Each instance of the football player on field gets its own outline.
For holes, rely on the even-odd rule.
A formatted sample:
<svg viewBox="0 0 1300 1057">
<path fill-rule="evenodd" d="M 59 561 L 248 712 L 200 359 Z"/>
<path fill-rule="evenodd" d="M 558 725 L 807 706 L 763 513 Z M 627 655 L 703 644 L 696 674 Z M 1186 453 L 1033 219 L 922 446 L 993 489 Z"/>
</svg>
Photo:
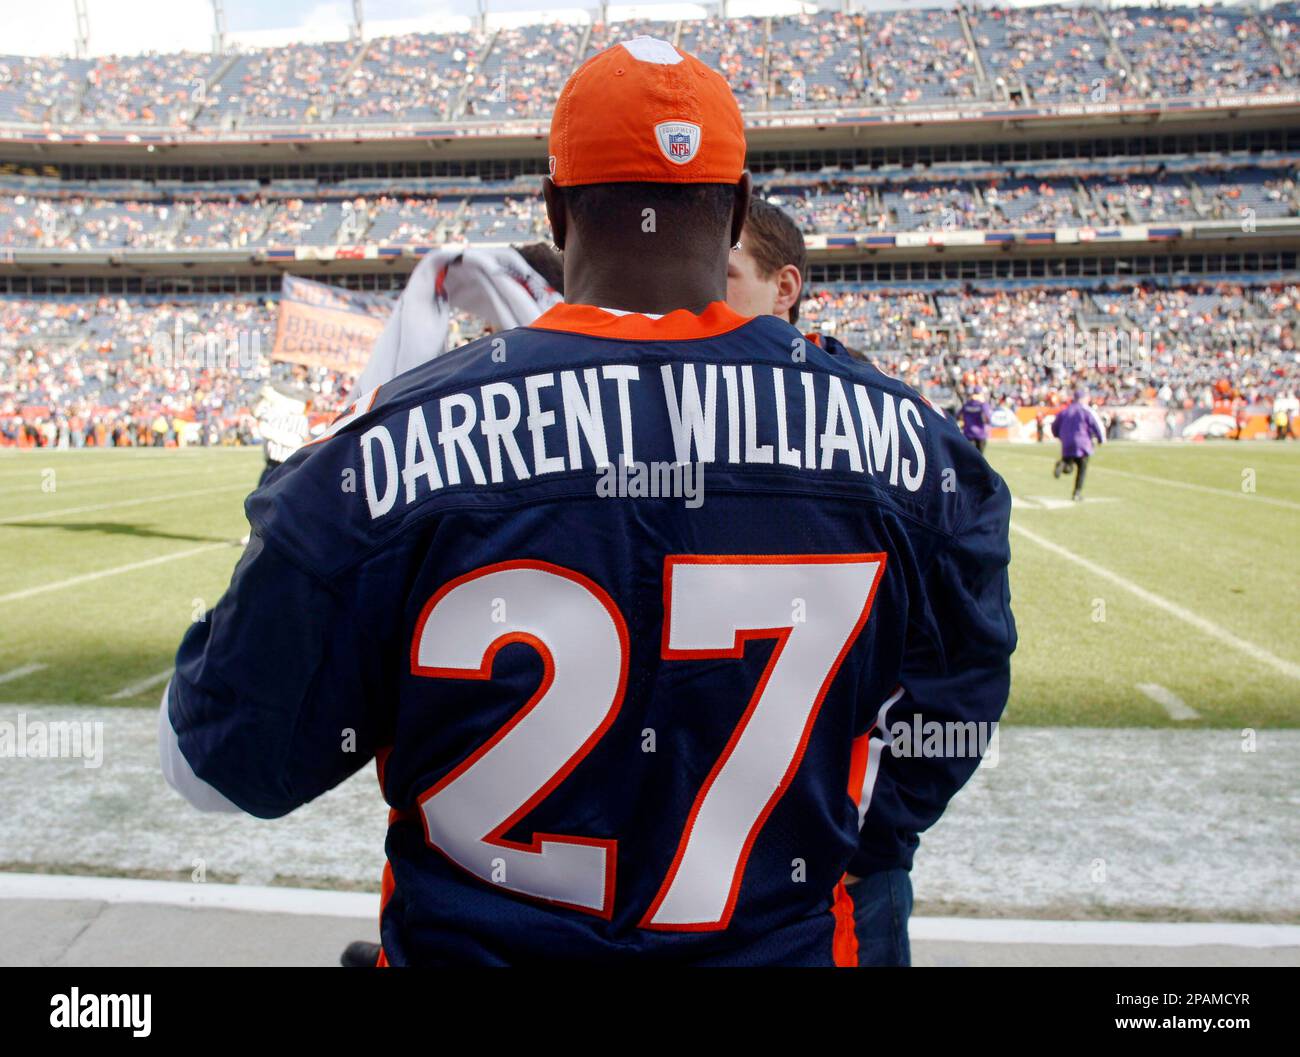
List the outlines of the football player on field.
<svg viewBox="0 0 1300 1057">
<path fill-rule="evenodd" d="M 593 56 L 570 77 L 554 109 L 545 197 L 555 242 L 564 252 L 565 299 L 528 326 L 491 335 L 399 375 L 366 396 L 247 501 L 254 533 L 224 598 L 183 639 L 160 719 L 164 767 L 173 785 L 199 805 L 279 817 L 334 787 L 373 758 L 390 812 L 381 903 L 382 965 L 586 963 L 856 965 L 879 956 L 857 942 L 853 877 L 909 867 L 919 838 L 980 763 L 974 742 L 955 752 L 927 731 L 992 727 L 1005 707 L 1015 635 L 1007 580 L 1009 491 L 986 462 L 909 388 L 852 358 L 813 345 L 784 319 L 740 315 L 726 306 L 728 254 L 741 235 L 751 197 L 741 113 L 723 77 L 667 42 L 640 36 Z"/>
</svg>

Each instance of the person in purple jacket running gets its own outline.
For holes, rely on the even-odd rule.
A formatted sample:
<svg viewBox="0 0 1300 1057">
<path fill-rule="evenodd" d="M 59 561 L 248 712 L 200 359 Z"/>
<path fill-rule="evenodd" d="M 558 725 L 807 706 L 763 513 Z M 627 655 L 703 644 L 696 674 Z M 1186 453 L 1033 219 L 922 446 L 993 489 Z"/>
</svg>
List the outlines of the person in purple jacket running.
<svg viewBox="0 0 1300 1057">
<path fill-rule="evenodd" d="M 1082 490 L 1089 458 L 1092 453 L 1094 438 L 1099 445 L 1104 442 L 1103 432 L 1095 414 L 1088 405 L 1088 396 L 1085 390 L 1079 388 L 1074 395 L 1074 400 L 1055 417 L 1050 430 L 1061 441 L 1062 457 L 1055 463 L 1054 476 L 1058 479 L 1068 467 L 1076 470 L 1075 484 L 1072 497 L 1074 501 L 1082 501 Z"/>
<path fill-rule="evenodd" d="M 982 454 L 985 450 L 991 422 L 991 410 L 989 405 L 984 399 L 983 389 L 975 389 L 960 409 L 959 416 L 963 434 Z"/>
</svg>

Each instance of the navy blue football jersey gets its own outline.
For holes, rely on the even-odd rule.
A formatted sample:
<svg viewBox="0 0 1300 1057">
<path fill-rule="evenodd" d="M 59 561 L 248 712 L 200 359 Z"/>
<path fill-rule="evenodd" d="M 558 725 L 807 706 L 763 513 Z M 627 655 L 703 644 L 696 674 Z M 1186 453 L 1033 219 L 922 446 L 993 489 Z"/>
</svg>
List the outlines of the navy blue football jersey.
<svg viewBox="0 0 1300 1057">
<path fill-rule="evenodd" d="M 682 310 L 660 318 L 559 304 L 528 327 L 489 336 L 403 374 L 362 398 L 319 439 L 293 455 L 246 503 L 253 534 L 225 596 L 183 639 L 166 710 L 192 772 L 246 812 L 271 819 L 314 799 L 374 759 L 390 814 L 380 923 L 385 962 L 415 965 L 629 960 L 707 964 L 854 964 L 852 876 L 910 864 L 918 838 L 972 773 L 1007 698 L 1015 630 L 1008 599 L 1008 489 L 981 456 L 910 388 L 832 347 L 822 348 L 776 317 L 742 318 L 718 302 L 698 316 Z M 971 735 L 956 751 L 945 738 L 954 731 Z"/>
</svg>

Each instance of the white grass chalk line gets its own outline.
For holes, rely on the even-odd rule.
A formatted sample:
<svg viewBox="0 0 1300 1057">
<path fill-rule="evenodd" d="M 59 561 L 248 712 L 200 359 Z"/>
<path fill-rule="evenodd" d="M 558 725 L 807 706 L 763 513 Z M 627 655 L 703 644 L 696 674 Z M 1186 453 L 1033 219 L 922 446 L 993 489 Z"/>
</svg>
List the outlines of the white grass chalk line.
<svg viewBox="0 0 1300 1057">
<path fill-rule="evenodd" d="M 186 477 L 192 480 L 198 477 L 206 477 L 210 472 L 215 479 L 220 476 L 214 471 L 198 471 L 191 468 L 163 473 L 129 474 L 121 473 L 97 477 L 61 479 L 56 477 L 57 490 L 105 485 L 114 486 L 122 486 L 138 484 L 149 484 L 155 481 L 180 477 Z M 0 489 L 0 495 L 11 495 L 30 494 L 42 492 L 43 479 L 35 468 L 26 474 L 27 484 Z M 68 471 L 63 471 L 66 478 Z"/>
<path fill-rule="evenodd" d="M 1180 605 L 1141 587 L 1125 577 L 1078 554 L 1012 521 L 1010 528 L 1041 547 L 1083 568 L 1094 575 L 1116 585 L 1151 605 L 1192 626 L 1211 637 L 1292 679 L 1300 681 L 1300 665 L 1280 657 L 1263 648 L 1236 635 L 1219 625 Z"/>
<path fill-rule="evenodd" d="M 49 666 L 43 663 L 30 663 L 0 674 L 0 684 L 16 680 L 43 670 Z"/>
<path fill-rule="evenodd" d="M 109 696 L 109 700 L 119 700 L 133 697 L 164 682 L 172 675 L 173 669 L 169 668 L 164 671 L 148 677 L 137 682 L 130 684 Z"/>
<path fill-rule="evenodd" d="M 0 527 L 68 515 L 72 515 L 175 500 L 238 490 L 248 492 L 252 490 L 246 482 L 231 485 L 124 500 L 65 508 L 21 515 L 0 520 Z"/>
<path fill-rule="evenodd" d="M 1152 683 L 1139 683 L 1136 688 L 1147 697 L 1163 707 L 1170 718 L 1176 721 L 1184 721 L 1200 719 L 1200 714 L 1188 705 L 1177 695 L 1165 687 Z"/>
<path fill-rule="evenodd" d="M 81 584 L 193 556 L 202 553 L 222 548 L 230 548 L 231 544 L 222 542 L 209 544 L 149 559 L 97 571 L 13 592 L 0 596 L 0 603 L 19 600 Z"/>
<path fill-rule="evenodd" d="M 1078 510 L 1084 505 L 1094 505 L 1098 503 L 1119 502 L 1116 497 L 1104 497 L 1088 498 L 1084 504 L 1068 498 L 1045 496 L 1023 496 L 1022 505 L 1030 509 L 1057 510 Z M 1013 506 L 1016 504 L 1013 496 Z"/>
<path fill-rule="evenodd" d="M 1181 481 L 1173 480 L 1157 476 L 1116 469 L 1104 465 L 1095 467 L 1100 472 L 1164 486 L 1231 498 L 1280 507 L 1285 509 L 1300 510 L 1300 503 L 1289 500 L 1262 495 L 1255 491 L 1251 493 Z"/>
<path fill-rule="evenodd" d="M 74 876 L 0 873 L 0 899 L 29 900 L 72 900 L 141 905 L 160 905 L 375 920 L 378 913 L 379 894 L 276 887 Z M 1112 921 L 1069 921 L 940 917 L 912 917 L 909 926 L 913 940 L 981 943 L 1177 947 L 1217 945 L 1253 948 L 1300 947 L 1300 926 L 1244 923 L 1159 923 Z"/>
</svg>

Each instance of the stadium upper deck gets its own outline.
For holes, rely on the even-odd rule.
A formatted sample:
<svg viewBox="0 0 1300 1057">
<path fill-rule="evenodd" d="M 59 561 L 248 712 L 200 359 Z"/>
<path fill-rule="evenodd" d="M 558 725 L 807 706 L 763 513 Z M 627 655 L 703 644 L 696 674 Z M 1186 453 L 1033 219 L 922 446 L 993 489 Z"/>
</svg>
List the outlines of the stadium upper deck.
<svg viewBox="0 0 1300 1057">
<path fill-rule="evenodd" d="M 78 253 L 159 251 L 174 253 L 230 249 L 423 247 L 447 242 L 514 243 L 545 237 L 546 227 L 535 175 L 495 181 L 411 180 L 277 181 L 263 187 L 256 180 L 157 185 L 142 181 L 68 181 L 0 176 L 0 250 Z M 1250 225 L 1266 234 L 1279 226 L 1293 233 L 1300 230 L 1300 152 L 1061 162 L 1012 168 L 937 164 L 922 172 L 896 166 L 867 172 L 757 173 L 756 187 L 793 213 L 816 249 L 850 244 L 852 235 L 878 249 L 916 234 L 945 236 L 960 231 L 1040 238 L 1067 229 L 1099 232 L 1141 225 Z M 1131 231 L 1129 241 L 1146 239 Z M 1174 228 L 1159 228 L 1169 238 Z"/>
<path fill-rule="evenodd" d="M 411 35 L 213 55 L 185 53 L 78 60 L 43 57 L 0 57 L 0 143 L 60 145 L 74 142 L 101 153 L 111 148 L 223 142 L 292 143 L 473 139 L 477 151 L 519 148 L 487 141 L 543 134 L 549 108 L 566 76 L 586 57 L 625 36 L 648 32 L 674 40 L 726 73 L 761 142 L 780 142 L 779 130 L 867 123 L 882 142 L 918 124 L 964 122 L 964 135 L 980 134 L 970 122 L 1062 122 L 1157 114 L 1163 122 L 1184 121 L 1204 110 L 1248 110 L 1300 104 L 1300 15 L 1293 1 L 1262 12 L 1239 8 L 1064 7 L 969 11 L 952 8 L 655 22 L 559 24 L 457 33 Z"/>
</svg>

